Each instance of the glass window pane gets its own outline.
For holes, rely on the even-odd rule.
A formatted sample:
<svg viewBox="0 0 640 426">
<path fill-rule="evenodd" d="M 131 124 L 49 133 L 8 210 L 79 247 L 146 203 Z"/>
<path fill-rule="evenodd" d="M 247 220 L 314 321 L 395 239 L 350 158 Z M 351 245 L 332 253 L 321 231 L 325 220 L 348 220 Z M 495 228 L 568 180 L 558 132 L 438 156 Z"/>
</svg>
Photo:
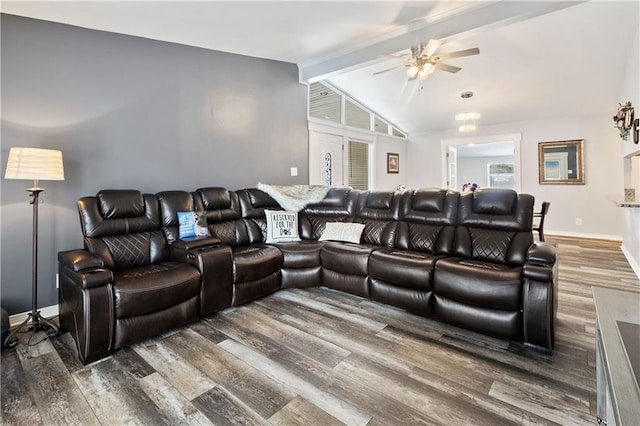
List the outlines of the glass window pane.
<svg viewBox="0 0 640 426">
<path fill-rule="evenodd" d="M 345 124 L 349 126 L 369 130 L 371 130 L 370 113 L 356 105 L 352 102 L 346 99 L 345 108 Z"/>
<path fill-rule="evenodd" d="M 380 133 L 384 134 L 388 134 L 388 124 L 376 116 L 374 116 L 374 131 Z"/>
<path fill-rule="evenodd" d="M 315 82 L 310 85 L 309 96 L 309 116 L 315 118 L 327 120 L 338 123 L 341 123 L 341 95 L 319 82 Z"/>
</svg>

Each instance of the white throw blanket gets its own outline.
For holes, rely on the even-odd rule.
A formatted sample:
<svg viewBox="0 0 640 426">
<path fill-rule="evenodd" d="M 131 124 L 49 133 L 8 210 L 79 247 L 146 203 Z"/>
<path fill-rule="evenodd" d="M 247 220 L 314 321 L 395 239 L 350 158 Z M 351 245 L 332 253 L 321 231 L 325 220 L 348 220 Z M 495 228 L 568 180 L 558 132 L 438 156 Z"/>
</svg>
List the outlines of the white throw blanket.
<svg viewBox="0 0 640 426">
<path fill-rule="evenodd" d="M 270 185 L 258 183 L 257 188 L 265 192 L 278 202 L 283 209 L 298 212 L 303 209 L 306 205 L 322 201 L 330 189 L 330 186 L 312 185 L 294 185 L 286 186 Z"/>
</svg>

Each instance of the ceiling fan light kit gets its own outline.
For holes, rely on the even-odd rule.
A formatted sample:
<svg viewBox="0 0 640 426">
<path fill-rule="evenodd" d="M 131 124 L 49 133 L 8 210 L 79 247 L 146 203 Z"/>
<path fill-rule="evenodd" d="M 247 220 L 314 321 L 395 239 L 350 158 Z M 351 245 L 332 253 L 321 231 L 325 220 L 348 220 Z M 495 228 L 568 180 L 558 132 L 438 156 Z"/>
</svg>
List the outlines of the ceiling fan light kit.
<svg viewBox="0 0 640 426">
<path fill-rule="evenodd" d="M 443 44 L 440 40 L 432 39 L 428 43 L 415 46 L 410 49 L 410 57 L 405 64 L 376 72 L 373 75 L 377 75 L 401 68 L 406 68 L 406 74 L 409 80 L 426 80 L 436 69 L 454 74 L 462 69 L 456 66 L 450 65 L 440 62 L 441 60 L 461 57 L 480 54 L 479 48 L 474 48 L 435 55 L 435 51 Z M 393 56 L 394 60 L 402 56 Z"/>
</svg>

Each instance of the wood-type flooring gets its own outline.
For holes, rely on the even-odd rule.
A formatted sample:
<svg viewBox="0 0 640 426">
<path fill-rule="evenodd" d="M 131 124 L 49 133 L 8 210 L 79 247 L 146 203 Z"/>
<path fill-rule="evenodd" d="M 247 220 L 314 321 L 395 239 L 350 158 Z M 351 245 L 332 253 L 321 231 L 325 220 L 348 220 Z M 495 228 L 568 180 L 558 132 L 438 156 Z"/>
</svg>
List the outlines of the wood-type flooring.
<svg viewBox="0 0 640 426">
<path fill-rule="evenodd" d="M 549 237 L 558 246 L 559 268 L 559 301 L 556 348 L 552 357 L 532 352 L 515 344 L 466 331 L 361 298 L 323 288 L 286 290 L 237 308 L 231 308 L 189 326 L 127 348 L 106 359 L 84 366 L 78 361 L 74 344 L 68 333 L 30 347 L 24 344 L 29 334 L 19 334 L 21 342 L 16 348 L 2 351 L 1 364 L 2 425 L 234 424 L 271 425 L 554 424 L 596 424 L 594 313 L 591 286 L 598 286 L 640 292 L 640 283 L 626 261 L 617 242 L 571 238 Z"/>
</svg>

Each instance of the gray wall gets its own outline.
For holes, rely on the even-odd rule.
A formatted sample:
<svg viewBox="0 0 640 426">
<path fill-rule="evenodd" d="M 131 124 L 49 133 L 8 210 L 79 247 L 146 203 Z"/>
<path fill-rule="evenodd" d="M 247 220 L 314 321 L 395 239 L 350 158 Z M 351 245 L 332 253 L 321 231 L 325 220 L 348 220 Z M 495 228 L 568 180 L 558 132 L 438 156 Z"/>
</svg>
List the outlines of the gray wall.
<svg viewBox="0 0 640 426">
<path fill-rule="evenodd" d="M 306 86 L 299 84 L 296 65 L 91 30 L 2 14 L 1 41 L 2 173 L 4 177 L 9 147 L 30 146 L 63 150 L 65 182 L 41 182 L 46 190 L 40 205 L 39 262 L 39 307 L 57 304 L 55 281 L 58 251 L 83 247 L 75 201 L 80 197 L 94 194 L 103 188 L 130 188 L 152 193 L 173 189 L 193 190 L 205 186 L 222 186 L 232 189 L 253 187 L 259 182 L 278 184 L 305 184 L 308 179 L 308 139 L 306 113 Z M 30 181 L 1 180 L 1 305 L 12 313 L 30 310 L 32 212 L 25 189 L 32 186 Z M 298 167 L 298 177 L 290 177 L 290 167 Z"/>
</svg>

